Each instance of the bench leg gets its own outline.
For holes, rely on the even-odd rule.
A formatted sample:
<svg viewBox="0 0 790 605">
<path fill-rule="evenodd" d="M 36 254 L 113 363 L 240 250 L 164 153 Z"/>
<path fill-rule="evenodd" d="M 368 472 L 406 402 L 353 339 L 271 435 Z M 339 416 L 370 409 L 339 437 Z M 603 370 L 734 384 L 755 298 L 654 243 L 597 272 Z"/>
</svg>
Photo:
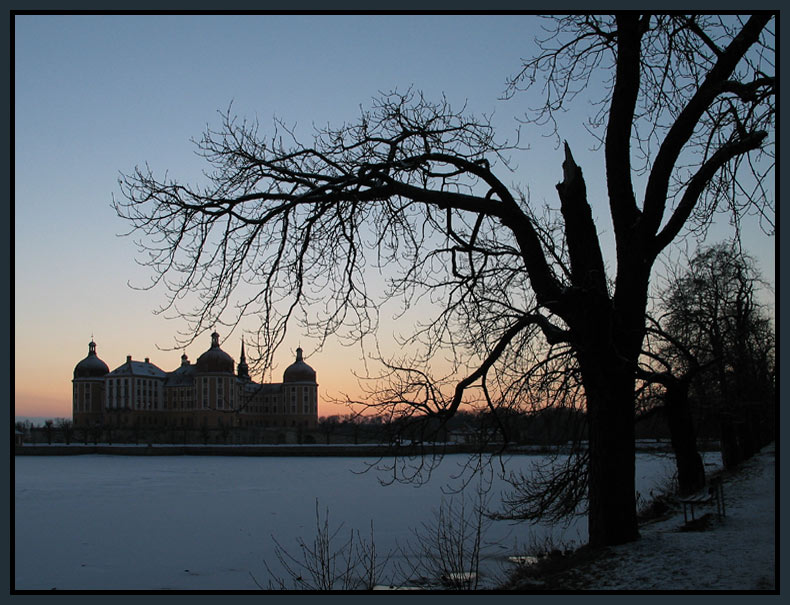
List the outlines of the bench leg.
<svg viewBox="0 0 790 605">
<path fill-rule="evenodd" d="M 716 490 L 717 510 L 720 518 L 724 518 L 725 514 L 723 495 L 723 486 L 719 483 Z"/>
</svg>

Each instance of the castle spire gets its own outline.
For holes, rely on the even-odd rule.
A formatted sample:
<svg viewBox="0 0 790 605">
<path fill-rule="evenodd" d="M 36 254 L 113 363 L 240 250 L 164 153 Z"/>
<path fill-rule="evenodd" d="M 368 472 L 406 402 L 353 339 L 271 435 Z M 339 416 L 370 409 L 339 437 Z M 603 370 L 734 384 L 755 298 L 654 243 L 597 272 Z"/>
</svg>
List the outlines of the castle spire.
<svg viewBox="0 0 790 605">
<path fill-rule="evenodd" d="M 237 373 L 238 377 L 243 378 L 249 379 L 249 370 L 246 361 L 244 342 L 242 338 L 240 360 L 237 366 Z"/>
</svg>

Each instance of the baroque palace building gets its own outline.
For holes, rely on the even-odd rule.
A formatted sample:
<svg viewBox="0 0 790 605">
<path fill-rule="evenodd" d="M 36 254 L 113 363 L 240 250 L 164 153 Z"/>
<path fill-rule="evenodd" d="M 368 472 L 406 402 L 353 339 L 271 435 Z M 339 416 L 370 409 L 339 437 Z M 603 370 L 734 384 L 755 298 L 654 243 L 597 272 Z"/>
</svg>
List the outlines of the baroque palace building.
<svg viewBox="0 0 790 605">
<path fill-rule="evenodd" d="M 135 362 L 129 355 L 124 363 L 112 371 L 96 354 L 96 342 L 90 341 L 88 355 L 75 366 L 73 376 L 73 422 L 75 427 L 106 426 L 122 428 L 143 427 L 200 428 L 245 427 L 295 429 L 314 429 L 317 425 L 318 386 L 315 371 L 303 360 L 301 347 L 297 349 L 295 362 L 285 369 L 282 384 L 258 384 L 250 378 L 242 341 L 240 360 L 234 373 L 234 359 L 220 348 L 219 336 L 215 331 L 211 336 L 211 347 L 192 364 L 184 353 L 181 358 L 181 366 L 170 372 L 165 372 L 147 359 Z"/>
</svg>

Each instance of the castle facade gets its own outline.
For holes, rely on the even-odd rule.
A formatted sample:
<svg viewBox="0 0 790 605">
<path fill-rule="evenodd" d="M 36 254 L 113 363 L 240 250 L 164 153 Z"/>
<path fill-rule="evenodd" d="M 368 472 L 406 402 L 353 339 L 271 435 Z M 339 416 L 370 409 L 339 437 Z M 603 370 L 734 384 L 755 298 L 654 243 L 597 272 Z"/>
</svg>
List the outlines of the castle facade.
<svg viewBox="0 0 790 605">
<path fill-rule="evenodd" d="M 75 366 L 73 376 L 73 422 L 75 427 L 112 427 L 123 428 L 144 427 L 196 429 L 203 428 L 246 427 L 294 429 L 298 430 L 313 429 L 317 426 L 318 387 L 315 370 L 303 361 L 301 348 L 297 349 L 295 362 L 285 369 L 282 384 L 258 384 L 250 378 L 242 342 L 240 360 L 234 371 L 234 360 L 219 346 L 219 336 L 215 331 L 211 336 L 211 346 L 193 364 L 182 354 L 180 367 L 167 373 L 146 359 L 139 362 L 128 356 L 126 362 L 112 371 L 96 354 L 96 342 L 90 341 L 88 355 Z"/>
</svg>

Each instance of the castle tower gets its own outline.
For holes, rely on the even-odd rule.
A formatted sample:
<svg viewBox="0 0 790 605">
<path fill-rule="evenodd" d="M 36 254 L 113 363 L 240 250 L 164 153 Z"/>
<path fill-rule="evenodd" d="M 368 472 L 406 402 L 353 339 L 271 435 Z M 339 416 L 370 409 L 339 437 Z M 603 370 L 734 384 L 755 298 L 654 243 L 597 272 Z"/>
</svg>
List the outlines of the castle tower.
<svg viewBox="0 0 790 605">
<path fill-rule="evenodd" d="M 198 357 L 196 364 L 196 405 L 200 423 L 215 427 L 225 423 L 234 423 L 234 416 L 224 412 L 235 410 L 236 404 L 236 378 L 234 372 L 235 363 L 231 356 L 220 348 L 219 335 L 216 331 L 211 334 L 211 346 L 208 350 Z"/>
<path fill-rule="evenodd" d="M 110 372 L 107 364 L 96 355 L 96 344 L 92 339 L 89 345 L 88 356 L 79 362 L 75 367 L 73 373 L 73 399 L 72 418 L 75 426 L 84 426 L 100 424 L 103 418 L 104 394 L 105 390 L 104 377 Z"/>
<path fill-rule="evenodd" d="M 300 426 L 313 429 L 317 424 L 317 399 L 318 385 L 316 381 L 316 371 L 303 360 L 303 351 L 300 346 L 296 351 L 296 361 L 285 369 L 283 376 L 283 393 L 285 409 L 290 418 L 291 426 Z"/>
</svg>

